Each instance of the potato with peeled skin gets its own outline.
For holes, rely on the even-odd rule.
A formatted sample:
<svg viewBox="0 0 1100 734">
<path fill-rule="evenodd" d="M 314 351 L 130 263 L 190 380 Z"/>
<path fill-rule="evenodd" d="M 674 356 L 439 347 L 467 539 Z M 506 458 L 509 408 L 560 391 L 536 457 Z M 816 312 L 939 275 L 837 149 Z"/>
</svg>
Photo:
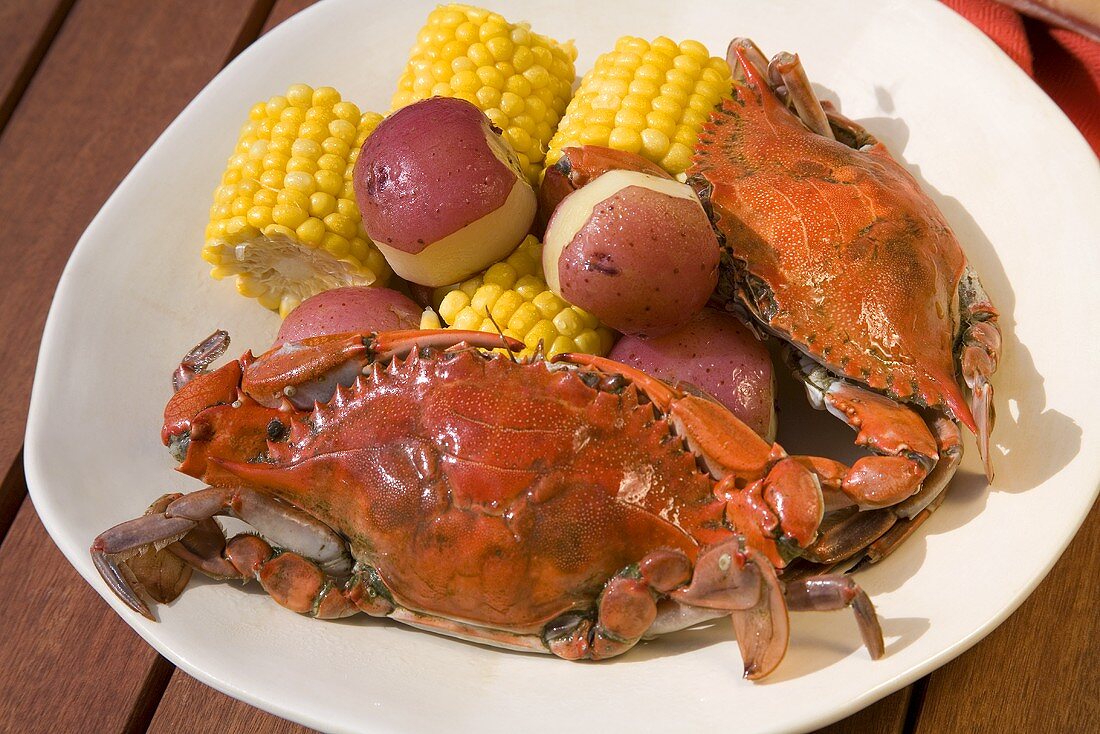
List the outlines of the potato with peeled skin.
<svg viewBox="0 0 1100 734">
<path fill-rule="evenodd" d="M 706 304 L 718 281 L 719 246 L 708 218 L 694 192 L 685 184 L 635 171 L 612 170 L 565 197 L 555 209 L 546 230 L 542 256 L 548 287 L 568 302 L 592 313 L 608 326 L 628 334 L 654 336 L 669 332 L 683 325 Z"/>
<path fill-rule="evenodd" d="M 289 314 L 282 324 L 273 347 L 311 337 L 348 332 L 369 332 L 419 329 L 422 308 L 402 294 L 388 288 L 355 286 L 324 291 L 305 300 Z"/>
<path fill-rule="evenodd" d="M 354 168 L 353 183 L 365 230 L 398 275 L 416 284 L 439 286 L 460 281 L 507 256 L 525 236 L 535 216 L 536 202 L 535 192 L 522 173 L 514 151 L 476 107 L 462 99 L 434 97 L 402 108 L 380 123 L 364 143 Z"/>
<path fill-rule="evenodd" d="M 686 326 L 666 335 L 648 339 L 629 336 L 622 337 L 608 354 L 609 358 L 636 368 L 689 392 L 695 388 L 712 397 L 731 411 L 735 416 L 768 441 L 774 440 L 776 428 L 775 403 L 775 376 L 772 360 L 767 348 L 742 322 L 730 314 L 706 308 L 693 317 Z"/>
</svg>

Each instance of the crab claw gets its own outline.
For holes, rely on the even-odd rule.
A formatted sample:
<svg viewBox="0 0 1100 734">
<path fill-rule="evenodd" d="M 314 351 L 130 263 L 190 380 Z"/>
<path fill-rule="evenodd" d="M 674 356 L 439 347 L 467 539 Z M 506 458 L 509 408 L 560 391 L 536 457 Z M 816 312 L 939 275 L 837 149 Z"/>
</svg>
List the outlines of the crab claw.
<svg viewBox="0 0 1100 734">
<path fill-rule="evenodd" d="M 789 620 L 782 587 L 771 564 L 756 551 L 744 549 L 741 540 L 736 537 L 705 549 L 697 558 L 691 584 L 670 593 L 670 597 L 682 604 L 730 613 L 744 665 L 744 676 L 752 681 L 761 678 L 773 671 L 785 654 L 789 638 Z"/>
<path fill-rule="evenodd" d="M 251 577 L 257 569 L 256 553 L 248 547 L 255 536 L 243 536 L 236 553 L 227 548 L 212 518 L 218 515 L 235 517 L 247 522 L 280 547 L 312 562 L 317 573 L 343 577 L 351 573 L 352 561 L 345 542 L 337 533 L 305 512 L 287 503 L 252 489 L 209 487 L 186 495 L 166 495 L 153 504 L 143 517 L 121 523 L 99 535 L 89 549 L 95 566 L 112 591 L 131 609 L 154 621 L 154 616 L 139 593 L 143 591 L 158 602 L 166 603 L 179 596 L 190 577 L 190 566 L 168 585 L 159 578 L 168 556 L 179 556 L 209 575 L 222 579 Z M 158 561 L 139 569 L 134 567 L 134 558 L 146 558 L 151 552 Z M 264 585 L 278 587 L 282 580 L 274 579 Z"/>
<path fill-rule="evenodd" d="M 155 622 L 155 618 L 139 592 L 143 591 L 158 602 L 165 603 L 174 600 L 186 586 L 190 578 L 191 568 L 176 557 L 164 547 L 181 539 L 196 527 L 197 523 L 186 518 L 168 518 L 163 513 L 165 508 L 178 498 L 180 494 L 169 494 L 161 497 L 151 505 L 144 516 L 119 524 L 98 536 L 93 542 L 90 551 L 94 565 L 111 590 L 131 609 Z"/>
<path fill-rule="evenodd" d="M 223 330 L 217 330 L 193 348 L 183 357 L 179 366 L 172 376 L 173 391 L 178 391 L 186 384 L 197 375 L 204 373 L 209 365 L 225 353 L 230 343 L 229 333 Z"/>
</svg>

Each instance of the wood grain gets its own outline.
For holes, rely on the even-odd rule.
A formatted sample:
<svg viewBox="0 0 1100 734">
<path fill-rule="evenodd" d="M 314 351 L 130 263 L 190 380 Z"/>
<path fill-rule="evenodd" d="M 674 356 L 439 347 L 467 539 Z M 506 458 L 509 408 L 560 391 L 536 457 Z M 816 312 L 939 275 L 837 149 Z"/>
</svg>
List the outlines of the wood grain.
<svg viewBox="0 0 1100 734">
<path fill-rule="evenodd" d="M 29 502 L 24 503 L 4 543 L 0 559 L 0 615 L 5 633 L 0 637 L 0 732 L 118 732 L 125 731 L 132 712 L 144 705 L 161 670 L 157 668 L 158 654 L 144 642 L 115 614 L 77 573 L 54 546 Z"/>
<path fill-rule="evenodd" d="M 313 730 L 266 713 L 214 690 L 177 669 L 174 674 L 148 730 L 148 734 L 175 734 L 182 731 L 191 734 L 311 734 Z"/>
<path fill-rule="evenodd" d="M 59 275 L 79 235 L 111 192 L 158 135 L 226 61 L 238 40 L 240 30 L 254 15 L 258 0 L 227 2 L 220 0 L 99 0 L 75 4 L 0 136 L 0 219 L 4 228 L 0 249 L 5 285 L 0 291 L 0 365 L 0 394 L 7 396 L 0 403 L 0 474 L 11 467 L 22 443 L 31 383 L 45 318 Z"/>
<path fill-rule="evenodd" d="M 1094 506 L 1083 527 L 1050 574 L 1011 617 L 973 649 L 931 674 L 916 734 L 930 734 L 1026 732 L 1100 732 L 1100 536 L 1100 505 Z M 1026 542 L 1019 543 L 1020 552 L 1026 552 Z"/>
<path fill-rule="evenodd" d="M 0 131 L 4 127 L 62 22 L 75 0 L 4 0 L 0 5 L 0 106 Z"/>
<path fill-rule="evenodd" d="M 864 734 L 871 731 L 877 734 L 902 734 L 911 700 L 913 686 L 909 686 L 842 720 L 820 730 L 814 734 Z"/>
</svg>

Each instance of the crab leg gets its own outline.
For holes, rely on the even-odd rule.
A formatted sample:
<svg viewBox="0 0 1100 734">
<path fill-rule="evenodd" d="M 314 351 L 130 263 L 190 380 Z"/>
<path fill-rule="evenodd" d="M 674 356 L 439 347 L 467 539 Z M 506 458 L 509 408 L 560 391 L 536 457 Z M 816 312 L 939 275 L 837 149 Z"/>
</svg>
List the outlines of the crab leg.
<svg viewBox="0 0 1100 734">
<path fill-rule="evenodd" d="M 658 550 L 649 554 L 634 568 L 628 568 L 613 577 L 605 586 L 598 600 L 598 613 L 595 622 L 583 615 L 566 614 L 550 623 L 544 632 L 545 644 L 551 652 L 560 657 L 573 660 L 587 658 L 596 660 L 609 658 L 623 653 L 632 648 L 652 627 L 658 614 L 657 598 L 686 583 L 692 577 L 691 562 L 682 552 L 667 550 Z"/>
<path fill-rule="evenodd" d="M 789 458 L 778 444 L 769 444 L 718 403 L 676 390 L 636 369 L 600 357 L 578 354 L 561 354 L 554 360 L 586 365 L 609 374 L 618 373 L 627 378 L 663 412 L 713 477 L 719 481 L 713 492 L 727 503 L 726 514 L 729 521 L 751 546 L 763 553 L 775 568 L 781 568 L 814 540 L 825 509 L 821 483 L 815 474 L 800 461 Z"/>
<path fill-rule="evenodd" d="M 650 399 L 659 410 L 669 416 L 677 431 L 700 457 L 710 474 L 717 480 L 733 474 L 744 483 L 762 478 L 767 472 L 772 461 L 786 456 L 782 450 L 769 444 L 720 404 L 697 396 L 680 392 L 641 371 L 603 357 L 576 353 L 564 353 L 555 356 L 552 361 L 586 366 L 608 374 L 620 374 L 629 380 Z"/>
<path fill-rule="evenodd" d="M 979 454 L 983 457 L 985 472 L 990 482 L 993 478 L 992 458 L 989 451 L 989 438 L 994 424 L 993 389 L 989 380 L 998 367 L 1001 350 L 1001 334 L 997 323 L 998 312 L 989 299 L 977 276 L 968 266 L 959 285 L 959 304 L 962 315 L 963 331 L 960 339 L 961 353 L 959 360 L 964 381 L 971 392 L 970 406 L 977 425 L 977 438 Z"/>
<path fill-rule="evenodd" d="M 230 343 L 228 332 L 219 329 L 193 348 L 183 357 L 179 366 L 173 374 L 172 382 L 174 391 L 177 391 L 197 375 L 206 372 L 206 368 L 226 351 Z"/>
<path fill-rule="evenodd" d="M 762 52 L 750 38 L 734 38 L 727 48 L 727 60 L 738 81 L 759 87 L 758 92 L 765 95 L 765 87 L 777 96 L 783 104 L 793 108 L 796 115 L 811 131 L 830 139 L 835 139 L 827 115 L 811 86 L 807 75 L 797 55 L 786 52 L 777 53 L 769 63 Z"/>
<path fill-rule="evenodd" d="M 376 360 L 386 361 L 396 357 L 404 356 L 415 348 L 430 348 L 445 349 L 461 345 L 490 349 L 506 348 L 512 351 L 521 351 L 524 347 L 523 343 L 513 338 L 487 332 L 449 329 L 415 330 L 383 332 L 376 335 L 369 346 Z"/>
<path fill-rule="evenodd" d="M 852 607 L 864 643 L 873 659 L 880 659 L 885 653 L 881 628 L 873 606 L 868 596 L 851 577 L 840 575 L 825 575 L 789 582 L 784 585 L 784 592 L 788 608 L 792 611 L 828 611 Z"/>
<path fill-rule="evenodd" d="M 106 531 L 96 538 L 90 550 L 95 566 L 114 593 L 133 610 L 153 620 L 152 613 L 133 587 L 131 580 L 119 564 L 135 556 L 158 550 L 183 538 L 203 522 L 216 515 L 234 516 L 246 522 L 277 543 L 315 561 L 319 569 L 332 576 L 346 576 L 352 568 L 344 540 L 333 531 L 307 514 L 282 501 L 247 488 L 230 489 L 209 487 L 179 498 L 167 504 L 163 511 L 122 523 Z M 243 568 L 233 562 L 232 548 L 227 546 L 225 553 L 238 578 L 250 574 L 254 569 L 248 564 Z M 209 557 L 212 547 L 207 543 L 196 555 Z M 228 575 L 228 567 L 212 563 L 209 568 L 221 570 L 223 576 Z M 138 578 L 138 585 L 145 586 L 145 580 Z M 205 564 L 201 563 L 197 565 L 202 570 Z"/>
<path fill-rule="evenodd" d="M 958 427 L 946 417 L 938 416 L 932 422 L 939 459 L 917 492 L 898 504 L 880 509 L 860 512 L 842 510 L 826 515 L 820 529 L 820 536 L 805 552 L 804 557 L 812 562 L 828 566 L 852 557 L 865 548 L 868 562 L 875 563 L 890 553 L 915 531 L 943 501 L 945 490 L 961 459 L 962 451 Z M 848 469 L 844 464 L 814 457 L 795 457 L 816 472 L 825 487 L 839 488 Z M 827 492 L 825 497 L 845 497 L 841 492 Z"/>
<path fill-rule="evenodd" d="M 165 548 L 180 539 L 195 527 L 195 523 L 182 518 L 168 519 L 156 508 L 167 496 L 154 503 L 150 513 L 116 526 L 97 537 L 90 550 L 94 566 L 111 589 L 127 606 L 153 620 L 152 615 L 135 588 L 142 590 L 158 601 L 166 604 L 180 594 L 191 576 L 189 568 L 173 585 L 164 584 L 164 570 L 171 567 L 170 554 Z M 157 543 L 150 542 L 149 538 L 157 538 Z"/>
<path fill-rule="evenodd" d="M 804 68 L 797 55 L 786 52 L 780 52 L 773 57 L 768 68 L 770 76 L 779 76 L 787 92 L 787 100 L 794 108 L 797 115 L 810 130 L 826 138 L 835 139 L 826 114 L 812 87 Z"/>
<path fill-rule="evenodd" d="M 743 549 L 741 540 L 736 537 L 703 550 L 697 559 L 691 584 L 672 592 L 669 597 L 683 604 L 730 613 L 744 665 L 745 678 L 755 680 L 765 676 L 773 670 L 786 653 L 789 637 L 789 619 L 781 585 L 771 564 L 757 552 Z"/>
</svg>

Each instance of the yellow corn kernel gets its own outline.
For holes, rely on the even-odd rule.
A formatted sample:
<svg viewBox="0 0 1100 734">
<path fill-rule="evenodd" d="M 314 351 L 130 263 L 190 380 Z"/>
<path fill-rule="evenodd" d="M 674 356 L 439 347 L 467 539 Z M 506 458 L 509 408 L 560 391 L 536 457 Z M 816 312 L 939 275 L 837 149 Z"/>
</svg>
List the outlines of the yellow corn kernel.
<svg viewBox="0 0 1100 734">
<path fill-rule="evenodd" d="M 524 335 L 529 332 L 540 319 L 540 315 L 536 307 L 527 300 L 516 309 L 508 323 L 508 329 L 519 335 Z"/>
<path fill-rule="evenodd" d="M 464 330 L 479 330 L 483 317 L 471 307 L 468 306 L 460 311 L 452 325 L 455 329 Z"/>
<path fill-rule="evenodd" d="M 526 334 L 523 340 L 526 346 L 529 350 L 536 351 L 541 347 L 544 353 L 557 336 L 557 332 L 551 320 L 546 319 L 542 319 Z"/>
<path fill-rule="evenodd" d="M 710 56 L 703 45 L 695 41 L 685 41 L 678 44 L 663 36 L 650 42 L 640 38 L 624 37 L 618 40 L 613 50 L 598 57 L 593 68 L 584 76 L 551 141 L 545 160 L 547 166 L 557 163 L 565 147 L 587 144 L 598 144 L 644 156 L 674 175 L 682 174 L 690 165 L 692 147 L 706 117 L 719 101 L 731 93 L 729 68 L 724 60 Z"/>
<path fill-rule="evenodd" d="M 574 340 L 578 351 L 591 354 L 604 354 L 601 338 L 594 329 L 587 329 L 576 336 Z"/>
<path fill-rule="evenodd" d="M 503 290 L 509 289 L 515 284 L 517 277 L 517 273 L 516 268 L 506 262 L 502 261 L 494 264 L 485 272 L 484 279 L 485 283 L 499 286 Z"/>
<path fill-rule="evenodd" d="M 439 305 L 439 313 L 443 320 L 449 323 L 454 323 L 458 313 L 470 305 L 470 296 L 466 294 L 463 290 L 456 289 L 447 293 Z"/>
<path fill-rule="evenodd" d="M 433 295 L 441 322 L 452 328 L 473 329 L 494 333 L 500 331 L 525 343 L 524 355 L 533 354 L 541 341 L 544 356 L 570 351 L 580 351 L 595 354 L 606 354 L 613 341 L 613 333 L 590 314 L 567 303 L 550 291 L 544 280 L 541 265 L 541 244 L 534 236 L 528 236 L 509 257 L 462 283 L 437 289 Z"/>
<path fill-rule="evenodd" d="M 563 335 L 559 335 L 548 345 L 547 356 L 551 357 L 561 353 L 572 352 L 576 352 L 576 343 L 570 338 Z"/>
<path fill-rule="evenodd" d="M 479 8 L 458 4 L 438 6 L 429 14 L 426 24 L 419 34 L 392 100 L 392 108 L 396 109 L 433 95 L 464 98 L 479 107 L 515 149 L 531 183 L 537 183 L 554 125 L 562 116 L 570 99 L 574 79 L 576 51 L 571 42 L 564 44 L 531 31 L 527 24 L 509 22 L 499 15 Z"/>
<path fill-rule="evenodd" d="M 354 199 L 351 174 L 357 149 L 382 119 L 380 115 L 362 112 L 355 104 L 344 101 L 334 88 L 295 84 L 284 94 L 253 105 L 215 193 L 202 251 L 214 278 L 234 277 L 239 292 L 284 315 L 307 297 L 323 290 L 346 285 L 384 284 L 391 273 L 380 252 L 366 237 Z"/>
</svg>

